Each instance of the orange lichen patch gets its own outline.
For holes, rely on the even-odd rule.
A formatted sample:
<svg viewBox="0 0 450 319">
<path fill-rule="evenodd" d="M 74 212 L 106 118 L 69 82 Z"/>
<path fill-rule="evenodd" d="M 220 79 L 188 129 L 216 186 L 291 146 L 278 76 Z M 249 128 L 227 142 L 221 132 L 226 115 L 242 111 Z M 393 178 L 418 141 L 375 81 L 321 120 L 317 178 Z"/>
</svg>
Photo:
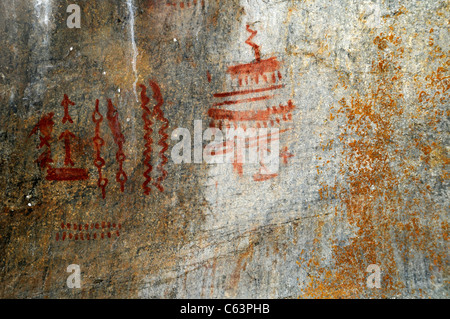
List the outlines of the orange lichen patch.
<svg viewBox="0 0 450 319">
<path fill-rule="evenodd" d="M 400 295 L 404 289 L 411 289 L 411 280 L 404 273 L 412 260 L 419 258 L 430 261 L 424 275 L 430 280 L 434 280 L 433 274 L 441 272 L 444 267 L 448 242 L 448 223 L 441 220 L 448 208 L 432 200 L 431 194 L 434 188 L 427 183 L 430 178 L 427 168 L 443 169 L 441 176 L 449 176 L 444 169 L 449 162 L 444 148 L 431 137 L 437 134 L 439 123 L 447 116 L 443 109 L 448 101 L 448 60 L 443 59 L 442 66 L 425 77 L 425 85 L 418 90 L 417 99 L 420 115 L 407 113 L 407 102 L 402 93 L 404 80 L 402 66 L 403 50 L 401 37 L 396 36 L 392 27 L 387 35 L 382 33 L 373 40 L 378 50 L 377 57 L 372 64 L 373 79 L 367 93 L 341 99 L 339 109 L 331 116 L 346 123 L 339 137 L 342 158 L 339 168 L 340 181 L 332 186 L 323 183 L 319 193 L 320 199 L 337 198 L 340 202 L 335 206 L 336 218 L 346 219 L 354 234 L 345 245 L 335 240 L 332 245 L 332 261 L 326 261 L 320 249 L 320 236 L 315 239 L 312 250 L 307 254 L 303 253 L 298 263 L 314 275 L 302 290 L 302 298 L 347 298 L 370 297 L 386 298 Z M 373 290 L 366 287 L 367 267 L 371 264 L 377 264 L 382 270 L 382 288 Z M 331 140 L 321 146 L 323 150 L 330 150 L 335 143 Z M 408 125 L 411 130 L 407 132 L 401 127 L 404 122 L 417 125 Z M 323 169 L 327 168 L 329 160 L 324 159 Z M 431 52 L 442 52 L 434 47 Z M 420 295 L 424 291 L 416 290 Z"/>
<path fill-rule="evenodd" d="M 450 95 L 450 77 L 449 73 L 450 61 L 448 54 L 443 53 L 442 48 L 434 44 L 434 39 L 433 42 L 428 61 L 431 64 L 439 64 L 424 79 L 424 81 L 419 81 L 415 78 L 416 83 L 420 86 L 417 88 L 418 100 L 416 111 L 413 119 L 419 120 L 429 128 L 433 130 L 435 135 L 440 136 L 442 133 L 447 134 L 445 127 L 440 129 L 443 119 L 448 118 L 449 114 L 448 106 Z M 435 168 L 438 166 L 443 169 L 443 177 L 448 176 L 446 169 L 449 162 L 447 151 L 438 140 L 428 138 L 429 132 L 424 132 L 420 131 L 414 141 L 414 146 L 422 151 L 421 160 Z M 432 28 L 429 33 L 434 33 Z"/>
</svg>

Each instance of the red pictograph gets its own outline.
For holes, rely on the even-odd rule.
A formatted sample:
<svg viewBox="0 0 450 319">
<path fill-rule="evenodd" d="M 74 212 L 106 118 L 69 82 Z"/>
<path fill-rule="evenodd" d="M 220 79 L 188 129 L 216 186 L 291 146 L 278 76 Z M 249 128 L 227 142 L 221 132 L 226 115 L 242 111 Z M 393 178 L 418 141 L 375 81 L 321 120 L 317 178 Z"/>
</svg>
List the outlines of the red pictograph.
<svg viewBox="0 0 450 319">
<path fill-rule="evenodd" d="M 54 120 L 53 122 L 54 113 L 50 112 L 42 117 L 39 121 L 34 127 L 29 136 L 30 137 L 35 134 L 39 131 L 42 134 L 39 136 L 40 142 L 38 149 L 45 148 L 44 152 L 40 154 L 40 155 L 36 161 L 41 168 L 49 168 L 53 161 L 52 157 L 50 141 L 53 140 L 51 136 L 54 128 Z"/>
<path fill-rule="evenodd" d="M 168 161 L 168 159 L 165 154 L 168 150 L 168 146 L 167 142 L 168 138 L 167 130 L 169 126 L 169 122 L 167 118 L 164 117 L 164 113 L 161 108 L 164 103 L 160 89 L 156 82 L 150 81 L 150 85 L 153 90 L 153 97 L 157 103 L 154 107 L 154 115 L 156 116 L 157 120 L 161 122 L 161 127 L 158 133 L 161 137 L 158 143 L 162 148 L 159 153 L 161 160 L 160 164 L 158 165 L 158 169 L 162 175 L 157 178 L 157 181 L 153 184 L 162 192 L 165 190 L 161 184 L 167 177 L 167 172 L 164 168 Z"/>
<path fill-rule="evenodd" d="M 295 107 L 290 99 L 286 106 L 281 105 L 278 107 L 270 107 L 264 110 L 259 110 L 255 111 L 251 110 L 241 111 L 235 111 L 219 109 L 213 108 L 209 109 L 208 114 L 213 120 L 220 120 L 218 121 L 226 120 L 229 122 L 251 121 L 268 122 L 273 115 L 279 115 L 286 122 L 288 118 L 284 115 L 286 114 L 290 115 L 290 113 Z"/>
<path fill-rule="evenodd" d="M 288 151 L 288 147 L 286 145 L 280 155 L 280 156 L 283 160 L 283 163 L 287 165 L 288 163 L 288 159 L 293 157 L 295 156 Z"/>
<path fill-rule="evenodd" d="M 208 113 L 212 120 L 209 127 L 229 127 L 232 121 L 236 127 L 237 122 L 248 121 L 254 121 L 257 128 L 262 127 L 274 126 L 282 121 L 292 121 L 292 112 L 295 108 L 292 101 L 288 101 L 287 106 L 282 105 L 270 107 L 265 110 L 257 110 L 259 111 L 248 110 L 240 111 L 223 109 L 217 108 L 240 104 L 249 105 L 254 102 L 261 102 L 274 99 L 275 95 L 270 93 L 285 88 L 284 84 L 278 82 L 282 80 L 280 69 L 282 64 L 274 57 L 266 59 L 261 59 L 261 53 L 260 46 L 254 43 L 253 39 L 256 35 L 258 31 L 252 30 L 248 24 L 245 29 L 251 33 L 250 37 L 244 42 L 253 48 L 255 60 L 249 63 L 235 65 L 228 67 L 227 72 L 233 81 L 237 80 L 238 87 L 249 86 L 249 88 L 230 91 L 228 92 L 215 93 L 213 97 L 218 99 Z"/>
<path fill-rule="evenodd" d="M 70 122 L 68 123 L 73 123 L 73 121 L 69 113 L 69 105 L 70 105 L 74 106 L 75 104 L 76 103 L 72 102 L 66 94 L 64 94 L 64 98 L 62 102 L 61 101 L 61 106 L 65 107 L 64 108 L 64 116 L 62 120 L 63 125 L 64 124 L 68 121 Z"/>
<path fill-rule="evenodd" d="M 152 137 L 153 127 L 158 121 L 161 125 L 158 133 L 161 137 L 157 144 L 162 147 L 159 153 L 160 163 L 157 167 L 160 173 L 153 184 L 161 193 L 165 190 L 161 183 L 167 178 L 168 173 L 164 167 L 168 161 L 166 154 L 168 147 L 167 141 L 169 136 L 167 132 L 169 125 L 169 120 L 165 116 L 161 108 L 164 102 L 159 85 L 155 81 L 150 81 L 149 84 L 153 92 L 153 97 L 156 102 L 152 112 L 147 106 L 150 102 L 150 99 L 147 95 L 147 87 L 141 84 L 141 107 L 143 111 L 142 118 L 144 122 L 144 129 L 146 133 L 144 136 L 145 142 L 146 140 L 144 155 L 144 164 L 147 168 L 144 173 L 145 180 L 143 184 L 144 194 L 149 195 L 151 191 L 150 184 L 152 180 L 151 174 L 153 170 L 151 163 L 152 157 L 151 159 L 153 141 Z M 155 122 L 151 121 L 153 117 L 157 120 Z"/>
<path fill-rule="evenodd" d="M 66 130 L 59 136 L 59 140 L 64 140 L 65 150 L 65 156 L 64 165 L 69 165 L 73 166 L 75 165 L 71 158 L 71 139 L 75 139 L 76 137 L 73 133 L 68 130 Z"/>
<path fill-rule="evenodd" d="M 125 138 L 121 131 L 121 127 L 120 123 L 118 119 L 118 113 L 113 104 L 111 99 L 107 99 L 108 105 L 107 118 L 110 130 L 112 131 L 114 141 L 118 147 L 118 150 L 116 154 L 116 159 L 119 165 L 119 169 L 116 175 L 116 180 L 120 185 L 121 192 L 124 192 L 124 187 L 127 180 L 127 176 L 123 168 L 124 161 L 127 159 L 124 153 L 123 148 L 125 142 Z"/>
<path fill-rule="evenodd" d="M 170 0 L 166 2 L 166 5 L 174 8 L 178 8 L 182 9 L 193 8 L 199 5 L 201 5 L 201 7 L 205 7 L 205 0 L 184 0 L 178 1 L 174 0 Z"/>
<path fill-rule="evenodd" d="M 281 62 L 277 61 L 276 57 L 274 57 L 264 60 L 256 60 L 251 63 L 238 65 L 229 67 L 228 72 L 233 78 L 237 78 L 239 86 L 248 85 L 252 81 L 256 84 L 260 84 L 260 78 L 262 78 L 265 83 L 276 83 L 280 80 L 282 80 L 282 76 L 279 70 L 281 66 Z"/>
<path fill-rule="evenodd" d="M 247 31 L 251 33 L 251 36 L 244 42 L 247 44 L 251 46 L 254 50 L 255 57 L 255 61 L 259 62 L 261 61 L 260 46 L 251 41 L 253 40 L 253 38 L 257 35 L 257 31 L 250 29 L 250 26 L 248 25 L 247 24 L 246 29 Z"/>
<path fill-rule="evenodd" d="M 153 167 L 151 164 L 151 160 L 152 146 L 153 142 L 152 135 L 153 130 L 152 128 L 153 122 L 151 118 L 151 111 L 147 106 L 150 101 L 149 97 L 146 94 L 147 89 L 146 86 L 141 84 L 140 86 L 142 90 L 141 93 L 141 108 L 143 109 L 142 118 L 144 122 L 144 129 L 146 133 L 144 136 L 145 142 L 146 140 L 144 155 L 144 164 L 147 168 L 144 173 L 145 180 L 142 186 L 144 190 L 144 195 L 149 195 L 151 192 L 151 188 L 149 185 L 152 180 L 151 174 Z"/>
<path fill-rule="evenodd" d="M 246 129 L 252 127 L 257 129 L 264 128 L 279 128 L 278 132 L 275 137 L 270 133 L 259 138 L 255 142 L 250 141 L 244 145 L 248 148 L 257 147 L 259 151 L 265 150 L 269 152 L 268 141 L 280 140 L 279 135 L 290 130 L 284 126 L 292 122 L 292 113 L 296 108 L 291 99 L 286 103 L 275 103 L 279 106 L 266 106 L 277 97 L 277 92 L 286 87 L 282 81 L 283 77 L 281 73 L 282 62 L 278 61 L 276 57 L 263 59 L 261 53 L 261 47 L 253 41 L 258 32 L 247 25 L 245 30 L 251 34 L 244 43 L 252 47 L 255 59 L 251 62 L 229 66 L 226 71 L 230 78 L 232 83 L 230 91 L 220 92 L 213 94 L 215 100 L 208 112 L 210 119 L 210 127 L 222 129 L 239 128 Z M 278 176 L 278 174 L 272 173 L 266 168 L 265 164 L 260 162 L 261 170 L 253 176 L 255 181 L 264 181 Z M 220 155 L 233 151 L 235 144 L 234 140 L 228 141 L 214 153 Z M 233 166 L 238 175 L 243 175 L 243 166 L 236 156 L 243 156 L 235 154 Z M 282 158 L 286 161 L 293 154 L 285 154 Z M 262 109 L 259 105 L 266 105 Z"/>
<path fill-rule="evenodd" d="M 256 44 L 251 40 L 257 35 L 257 31 L 250 29 L 250 25 L 246 25 L 246 30 L 251 33 L 251 36 L 244 42 L 252 47 L 254 51 L 255 58 L 254 62 L 230 66 L 226 72 L 231 75 L 233 79 L 237 78 L 239 86 L 246 84 L 247 86 L 251 80 L 255 84 L 260 84 L 260 78 L 264 80 L 265 83 L 275 83 L 283 79 L 280 71 L 281 63 L 274 57 L 262 60 L 261 57 L 260 46 Z"/>
<path fill-rule="evenodd" d="M 47 180 L 56 181 L 75 181 L 86 180 L 89 178 L 87 170 L 82 168 L 50 168 L 47 170 L 47 174 L 46 178 Z"/>
<path fill-rule="evenodd" d="M 53 121 L 54 113 L 52 112 L 42 117 L 30 134 L 31 135 L 36 134 L 38 130 L 41 132 L 39 148 L 46 148 L 42 154 L 38 157 L 37 161 L 42 169 L 47 169 L 47 174 L 46 179 L 53 181 L 76 181 L 85 180 L 89 178 L 87 169 L 79 168 L 73 168 L 75 164 L 72 159 L 72 154 L 71 141 L 77 137 L 69 130 L 67 128 L 58 138 L 64 142 L 65 152 L 65 156 L 64 165 L 69 167 L 56 168 L 52 167 L 53 162 L 50 141 L 52 141 L 52 133 L 55 122 Z M 74 123 L 69 113 L 69 106 L 75 105 L 65 93 L 61 104 L 64 108 L 63 124 L 70 123 Z"/>
<path fill-rule="evenodd" d="M 99 110 L 99 101 L 97 98 L 95 106 L 95 109 L 92 115 L 92 119 L 95 124 L 95 135 L 93 139 L 93 143 L 95 154 L 94 164 L 97 168 L 99 176 L 97 184 L 100 189 L 101 189 L 102 193 L 102 197 L 105 198 L 106 196 L 106 187 L 108 183 L 108 179 L 103 177 L 102 169 L 105 165 L 105 160 L 101 156 L 101 148 L 105 145 L 105 141 L 101 138 L 100 133 L 100 126 L 103 121 L 103 117 Z"/>
<path fill-rule="evenodd" d="M 143 187 L 145 195 L 150 194 L 152 185 L 161 192 L 164 192 L 163 183 L 168 174 L 166 167 L 168 160 L 167 153 L 169 146 L 167 142 L 169 135 L 167 131 L 169 127 L 169 121 L 165 116 L 162 108 L 164 102 L 159 85 L 154 81 L 150 81 L 149 86 L 152 90 L 152 97 L 155 103 L 152 109 L 147 106 L 151 100 L 147 95 L 147 89 L 146 85 L 139 85 L 142 89 L 141 95 L 145 135 L 144 137 L 146 141 L 144 155 L 144 164 L 147 168 L 144 174 L 145 179 Z M 40 133 L 39 137 L 40 141 L 38 148 L 43 150 L 36 161 L 42 169 L 47 169 L 46 179 L 52 181 L 77 181 L 89 179 L 88 170 L 83 168 L 76 168 L 72 152 L 76 148 L 72 148 L 73 141 L 79 139 L 68 127 L 57 138 L 64 143 L 65 154 L 64 167 L 52 167 L 53 162 L 51 144 L 53 140 L 52 135 L 55 124 L 53 111 L 43 116 L 30 132 L 29 136 Z M 121 192 L 123 192 L 128 178 L 124 168 L 126 157 L 124 150 L 125 138 L 123 134 L 118 112 L 111 100 L 107 98 L 107 108 L 106 117 L 114 142 L 118 149 L 115 157 L 119 167 L 116 176 L 116 180 L 120 185 Z M 95 135 L 92 139 L 94 152 L 93 163 L 97 169 L 98 175 L 97 186 L 101 189 L 102 197 L 106 198 L 106 190 L 109 180 L 104 176 L 105 160 L 102 156 L 102 149 L 105 145 L 105 141 L 102 137 L 100 129 L 104 119 L 99 108 L 99 101 L 97 98 L 92 115 L 92 120 L 95 126 Z M 151 175 L 153 168 L 151 162 L 152 158 L 153 144 L 152 134 L 156 129 L 159 136 L 158 144 L 157 164 L 158 176 L 152 179 Z M 65 93 L 61 104 L 64 108 L 63 125 L 68 126 L 74 122 L 71 116 L 69 107 L 76 105 Z"/>
<path fill-rule="evenodd" d="M 88 240 L 86 241 L 101 239 L 111 239 L 119 237 L 123 226 L 119 222 L 119 224 L 109 222 L 107 223 L 103 221 L 102 223 L 81 224 L 73 223 L 61 223 L 61 231 L 57 232 L 55 237 L 56 241 L 75 240 L 75 241 L 82 240 L 80 241 Z"/>
</svg>

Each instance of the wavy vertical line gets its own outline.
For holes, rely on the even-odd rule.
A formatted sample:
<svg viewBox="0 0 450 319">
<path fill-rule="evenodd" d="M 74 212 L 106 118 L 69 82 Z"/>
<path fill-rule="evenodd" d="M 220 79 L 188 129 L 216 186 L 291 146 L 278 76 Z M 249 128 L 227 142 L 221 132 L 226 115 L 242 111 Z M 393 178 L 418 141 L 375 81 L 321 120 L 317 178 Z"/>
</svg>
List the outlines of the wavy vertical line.
<svg viewBox="0 0 450 319">
<path fill-rule="evenodd" d="M 144 129 L 146 133 L 143 138 L 146 140 L 144 155 L 144 164 L 147 168 L 143 174 L 145 180 L 142 186 L 145 195 L 149 195 L 151 193 L 151 189 L 148 185 L 152 182 L 152 178 L 150 175 L 153 169 L 151 162 L 151 157 L 153 140 L 151 136 L 153 132 L 152 127 L 153 123 L 150 118 L 151 114 L 150 110 L 147 106 L 150 100 L 146 93 L 147 89 L 145 85 L 139 84 L 140 88 L 142 89 L 141 94 L 141 108 L 143 109 L 142 118 L 144 122 Z"/>
<path fill-rule="evenodd" d="M 251 36 L 244 42 L 249 45 L 254 49 L 255 57 L 256 61 L 260 61 L 261 60 L 260 53 L 260 46 L 253 42 L 252 43 L 252 39 L 256 36 L 257 32 L 256 30 L 252 30 L 249 25 L 246 25 L 246 30 L 251 33 Z"/>
<path fill-rule="evenodd" d="M 164 117 L 164 113 L 161 108 L 164 102 L 160 89 L 157 83 L 153 81 L 149 81 L 153 91 L 153 97 L 157 103 L 154 107 L 153 113 L 157 118 L 163 124 L 158 133 L 160 134 L 161 138 L 158 143 L 162 148 L 159 154 L 162 162 L 158 165 L 158 169 L 161 173 L 161 176 L 157 178 L 157 181 L 153 184 L 163 193 L 164 187 L 160 184 L 167 178 L 168 172 L 163 167 L 168 163 L 168 159 L 165 154 L 168 149 L 168 145 L 166 141 L 168 140 L 169 136 L 166 132 L 169 126 L 169 120 Z"/>
</svg>

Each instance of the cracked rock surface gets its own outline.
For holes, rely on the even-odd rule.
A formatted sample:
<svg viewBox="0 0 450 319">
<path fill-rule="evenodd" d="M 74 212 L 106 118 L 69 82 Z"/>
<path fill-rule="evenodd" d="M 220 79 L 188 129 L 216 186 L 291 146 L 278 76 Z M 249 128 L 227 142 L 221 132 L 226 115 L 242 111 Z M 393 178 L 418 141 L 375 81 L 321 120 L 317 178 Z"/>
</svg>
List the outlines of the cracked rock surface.
<svg viewBox="0 0 450 319">
<path fill-rule="evenodd" d="M 0 3 L 0 178 L 2 210 L 0 216 L 0 298 L 448 298 L 449 126 L 450 62 L 449 1 L 349 0 L 184 0 L 105 0 L 99 1 L 13 0 Z M 265 149 L 276 163 L 274 167 L 263 161 L 237 163 L 237 151 L 228 163 L 207 163 L 205 149 L 210 140 L 203 133 L 209 129 L 241 128 L 244 133 L 256 127 L 266 134 L 246 141 L 243 149 Z M 181 142 L 180 129 L 187 134 L 190 163 L 176 163 L 173 149 Z M 81 289 L 67 288 L 68 265 L 80 265 Z M 67 6 L 76 3 L 80 6 L 81 28 L 69 28 Z M 370 288 L 368 266 L 379 269 L 380 288 Z M 229 154 L 223 145 L 210 156 Z"/>
</svg>

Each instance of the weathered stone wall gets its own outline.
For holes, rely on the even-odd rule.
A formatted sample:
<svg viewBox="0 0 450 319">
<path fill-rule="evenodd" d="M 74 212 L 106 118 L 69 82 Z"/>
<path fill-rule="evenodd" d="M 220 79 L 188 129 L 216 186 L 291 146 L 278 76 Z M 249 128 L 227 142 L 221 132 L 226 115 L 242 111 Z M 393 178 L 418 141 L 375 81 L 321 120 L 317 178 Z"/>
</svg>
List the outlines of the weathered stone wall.
<svg viewBox="0 0 450 319">
<path fill-rule="evenodd" d="M 448 297 L 449 57 L 449 1 L 347 0 L 185 0 L 113 0 L 91 1 L 59 0 L 11 0 L 0 3 L 0 131 L 2 206 L 0 217 L 0 296 L 19 298 L 197 298 Z M 263 163 L 241 164 L 174 163 L 170 151 L 179 142 L 170 138 L 176 128 L 186 128 L 194 135 L 194 120 L 202 120 L 204 130 L 211 126 L 272 127 L 280 130 L 279 170 L 267 174 Z M 66 268 L 71 264 L 81 265 L 82 289 L 68 289 Z M 74 2 L 81 7 L 81 28 L 68 28 L 66 7 Z M 367 269 L 373 263 L 381 268 L 381 288 L 366 287 Z M 109 179 L 103 195 L 95 160 L 98 154 L 102 177 Z M 97 155 L 94 138 L 97 133 L 104 142 Z M 229 111 L 228 120 L 220 119 L 221 110 Z M 116 154 L 123 149 L 124 160 Z M 143 186 L 149 175 L 152 182 Z"/>
</svg>

